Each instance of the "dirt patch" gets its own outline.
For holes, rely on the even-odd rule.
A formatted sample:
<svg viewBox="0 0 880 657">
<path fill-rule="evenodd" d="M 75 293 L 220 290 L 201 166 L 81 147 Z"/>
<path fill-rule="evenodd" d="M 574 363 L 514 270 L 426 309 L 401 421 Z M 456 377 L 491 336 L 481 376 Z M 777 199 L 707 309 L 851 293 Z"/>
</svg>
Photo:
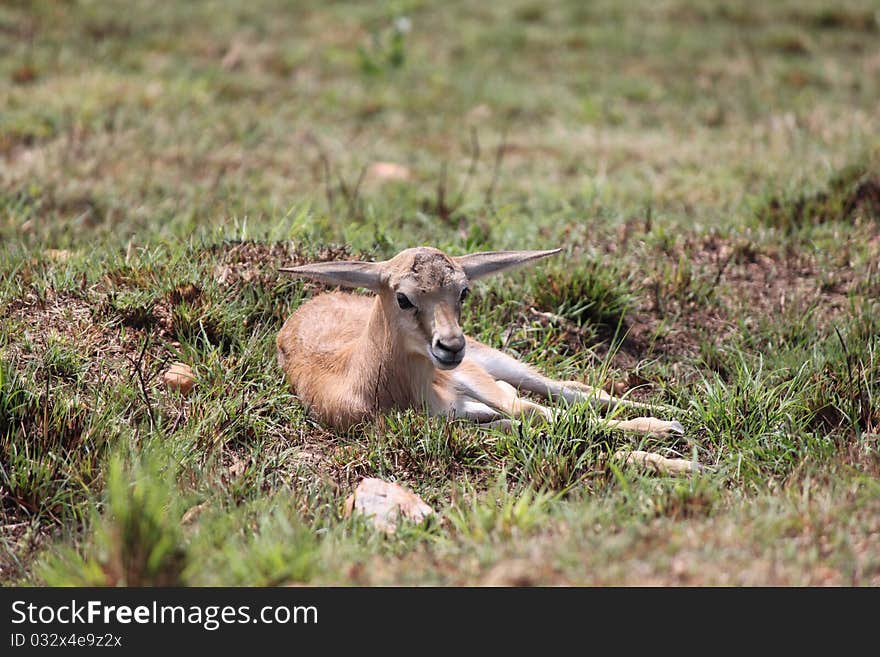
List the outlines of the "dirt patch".
<svg viewBox="0 0 880 657">
<path fill-rule="evenodd" d="M 814 14 L 810 14 L 794 10 L 790 15 L 792 22 L 805 24 L 811 27 L 823 30 L 848 30 L 864 32 L 876 32 L 880 27 L 880 22 L 877 18 L 876 12 L 868 8 L 850 8 L 835 6 L 830 6 L 820 10 Z"/>
<path fill-rule="evenodd" d="M 23 327 L 22 340 L 14 341 L 3 348 L 4 358 L 14 366 L 22 367 L 28 361 L 44 359 L 53 348 L 66 349 L 76 355 L 80 376 L 97 385 L 102 385 L 109 379 L 132 374 L 133 363 L 140 361 L 144 372 L 156 372 L 167 357 L 158 342 L 146 343 L 148 336 L 144 331 L 128 330 L 124 339 L 118 329 L 103 322 L 100 313 L 101 306 L 71 292 L 56 293 L 50 287 L 42 297 L 30 291 L 23 298 L 11 301 L 6 310 L 6 315 L 14 324 Z"/>
<path fill-rule="evenodd" d="M 772 197 L 766 205 L 758 210 L 758 217 L 767 224 L 787 230 L 793 230 L 806 225 L 816 225 L 835 221 L 857 224 L 864 221 L 880 222 L 880 176 L 874 175 L 859 167 L 852 167 L 844 170 L 829 181 L 826 189 L 813 193 L 788 198 L 780 196 Z"/>
<path fill-rule="evenodd" d="M 658 353 L 670 356 L 698 356 L 703 342 L 719 345 L 741 332 L 740 325 L 756 327 L 768 318 L 810 314 L 812 323 L 820 327 L 827 326 L 848 308 L 848 294 L 856 281 L 855 272 L 849 267 L 820 265 L 815 256 L 793 248 L 783 249 L 760 247 L 748 241 L 710 235 L 688 237 L 667 252 L 657 254 L 657 263 L 678 263 L 675 267 L 687 269 L 686 274 L 676 270 L 664 280 L 657 274 L 648 281 L 638 309 L 630 315 L 630 333 L 624 350 L 648 355 Z"/>
<path fill-rule="evenodd" d="M 272 288 L 284 276 L 277 271 L 282 266 L 295 266 L 313 262 L 345 260 L 373 260 L 366 253 L 353 254 L 347 246 L 334 244 L 326 245 L 315 250 L 308 250 L 294 242 L 261 243 L 250 241 L 226 242 L 208 247 L 205 251 L 216 257 L 217 261 L 214 268 L 214 277 L 223 286 L 234 286 L 254 285 Z"/>
<path fill-rule="evenodd" d="M 214 344 L 229 348 L 234 346 L 234 329 L 223 312 L 224 297 L 209 289 L 211 277 L 224 290 L 233 295 L 239 291 L 257 290 L 277 300 L 279 309 L 283 306 L 285 291 L 294 289 L 280 287 L 290 278 L 278 272 L 279 267 L 318 261 L 349 259 L 369 259 L 365 254 L 354 255 L 344 246 L 329 245 L 309 252 L 293 242 L 260 243 L 249 241 L 219 243 L 193 252 L 190 256 L 197 261 L 207 261 L 208 270 L 197 279 L 179 283 L 171 288 L 162 280 L 165 274 L 161 271 L 144 273 L 124 269 L 107 272 L 94 292 L 102 297 L 101 306 L 104 314 L 129 328 L 150 331 L 157 337 L 175 343 L 194 332 L 205 335 Z M 308 289 L 323 290 L 326 286 L 307 282 Z M 264 321 L 266 317 L 260 316 L 254 321 Z"/>
<path fill-rule="evenodd" d="M 6 305 L 5 314 L 16 337 L 3 345 L 1 356 L 6 382 L 3 392 L 9 403 L 9 415 L 0 415 L 0 458 L 8 467 L 9 473 L 0 489 L 0 514 L 5 522 L 25 522 L 37 518 L 60 523 L 70 509 L 83 501 L 98 484 L 101 468 L 100 461 L 109 436 L 91 420 L 103 411 L 114 398 L 108 394 L 116 381 L 128 379 L 155 403 L 160 395 L 150 392 L 167 356 L 161 346 L 141 332 L 129 330 L 124 333 L 102 321 L 93 304 L 72 292 L 57 293 L 51 288 L 42 293 L 30 292 Z M 130 419 L 126 416 L 113 421 L 123 424 Z"/>
<path fill-rule="evenodd" d="M 794 245 L 774 246 L 758 245 L 745 238 L 710 235 L 688 235 L 671 245 L 657 246 L 638 257 L 649 268 L 641 285 L 631 288 L 636 300 L 625 316 L 623 329 L 626 335 L 612 356 L 612 366 L 628 373 L 624 380 L 610 383 L 608 390 L 619 393 L 649 382 L 635 372 L 640 363 L 657 356 L 668 362 L 701 359 L 714 368 L 710 351 L 731 341 L 743 339 L 743 325 L 760 333 L 776 318 L 789 318 L 793 332 L 799 323 L 819 331 L 827 330 L 849 310 L 849 294 L 859 286 L 863 276 L 848 265 L 836 264 L 849 260 L 841 256 L 836 262 L 824 261 L 816 254 Z M 582 353 L 599 361 L 606 358 L 611 345 L 607 335 L 587 331 L 571 322 L 559 321 L 537 314 L 529 319 L 563 328 L 565 345 L 570 353 Z M 607 254 L 620 257 L 622 241 L 618 240 L 605 248 Z"/>
<path fill-rule="evenodd" d="M 5 362 L 23 372 L 28 364 L 38 363 L 37 374 L 74 376 L 96 386 L 104 386 L 107 381 L 134 375 L 136 363 L 150 386 L 171 357 L 169 347 L 174 347 L 181 322 L 179 308 L 185 307 L 210 329 L 210 317 L 203 317 L 211 303 L 201 281 L 180 284 L 162 293 L 162 272 L 119 271 L 107 271 L 97 285 L 86 289 L 85 277 L 79 290 L 59 292 L 50 287 L 42 292 L 35 285 L 20 298 L 8 301 L 3 309 L 5 318 L 14 328 L 13 336 L 0 352 Z M 283 278 L 276 268 L 315 261 L 369 258 L 364 254 L 353 255 L 346 247 L 330 245 L 309 252 L 292 242 L 267 244 L 252 242 L 226 242 L 209 247 L 195 257 L 207 256 L 215 262 L 214 274 L 222 286 L 240 288 L 257 286 L 272 290 Z M 70 360 L 69 367 L 51 365 L 46 359 L 54 350 Z M 24 272 L 25 282 L 32 282 L 33 273 Z"/>
<path fill-rule="evenodd" d="M 0 548 L 0 580 L 7 586 L 27 577 L 30 563 L 44 545 L 51 539 L 52 533 L 51 528 L 36 524 L 28 520 L 19 518 L 13 514 L 8 514 L 5 509 L 0 508 L 0 533 L 4 538 L 3 544 Z"/>
<path fill-rule="evenodd" d="M 559 571 L 550 564 L 538 558 L 511 558 L 498 562 L 488 569 L 479 581 L 479 586 L 498 587 L 523 587 L 561 585 L 565 584 L 565 579 Z"/>
</svg>

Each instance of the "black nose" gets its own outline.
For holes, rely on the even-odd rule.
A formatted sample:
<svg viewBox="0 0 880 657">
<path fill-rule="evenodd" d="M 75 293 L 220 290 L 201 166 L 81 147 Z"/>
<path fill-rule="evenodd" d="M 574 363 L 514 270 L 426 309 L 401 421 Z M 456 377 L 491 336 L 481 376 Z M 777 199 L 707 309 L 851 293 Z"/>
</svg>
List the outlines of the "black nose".
<svg viewBox="0 0 880 657">
<path fill-rule="evenodd" d="M 462 350 L 465 346 L 465 337 L 460 335 L 458 336 L 446 337 L 442 339 L 437 339 L 436 346 L 450 353 L 455 354 Z"/>
</svg>

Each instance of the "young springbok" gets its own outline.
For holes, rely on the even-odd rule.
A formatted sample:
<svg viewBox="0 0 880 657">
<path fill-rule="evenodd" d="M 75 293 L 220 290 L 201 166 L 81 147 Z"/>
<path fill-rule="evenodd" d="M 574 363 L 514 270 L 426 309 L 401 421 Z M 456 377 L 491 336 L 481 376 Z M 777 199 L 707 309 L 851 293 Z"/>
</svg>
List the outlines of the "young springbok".
<svg viewBox="0 0 880 657">
<path fill-rule="evenodd" d="M 483 252 L 453 258 L 435 248 L 419 247 L 405 250 L 385 262 L 332 261 L 279 269 L 327 284 L 373 290 L 374 297 L 335 292 L 318 295 L 298 308 L 283 326 L 276 339 L 278 361 L 299 399 L 306 405 L 318 420 L 343 430 L 390 409 L 425 408 L 428 413 L 504 425 L 526 414 L 536 414 L 552 421 L 555 411 L 520 396 L 522 390 L 567 403 L 586 401 L 605 406 L 620 405 L 633 408 L 648 408 L 643 404 L 614 398 L 601 390 L 576 382 L 548 379 L 529 366 L 500 351 L 464 336 L 459 324 L 462 305 L 474 280 L 558 253 L 561 250 Z M 614 428 L 651 433 L 684 433 L 681 423 L 644 417 L 608 423 Z"/>
</svg>

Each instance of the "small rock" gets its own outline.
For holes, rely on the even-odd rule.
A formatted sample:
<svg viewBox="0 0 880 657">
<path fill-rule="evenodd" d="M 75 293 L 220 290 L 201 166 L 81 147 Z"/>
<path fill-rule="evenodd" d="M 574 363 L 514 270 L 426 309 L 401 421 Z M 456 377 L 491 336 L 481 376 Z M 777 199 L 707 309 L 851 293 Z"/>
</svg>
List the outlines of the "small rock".
<svg viewBox="0 0 880 657">
<path fill-rule="evenodd" d="M 525 559 L 513 559 L 502 561 L 493 566 L 480 582 L 480 586 L 495 587 L 528 587 L 536 585 L 536 566 Z"/>
<path fill-rule="evenodd" d="M 12 81 L 16 84 L 22 85 L 34 82 L 38 76 L 36 69 L 27 64 L 25 64 L 13 70 L 11 77 Z"/>
<path fill-rule="evenodd" d="M 355 511 L 364 514 L 376 528 L 390 534 L 396 531 L 399 518 L 403 517 L 413 522 L 419 523 L 434 513 L 433 509 L 429 506 L 416 494 L 396 484 L 386 482 L 376 478 L 365 478 L 358 485 L 353 493 L 345 501 L 345 517 L 349 516 Z"/>
<path fill-rule="evenodd" d="M 367 177 L 371 180 L 383 182 L 390 181 L 408 181 L 411 177 L 411 172 L 407 167 L 393 162 L 374 162 L 368 166 Z"/>
<path fill-rule="evenodd" d="M 203 502 L 203 503 L 190 507 L 184 514 L 180 522 L 181 525 L 189 525 L 209 506 L 208 502 Z"/>
<path fill-rule="evenodd" d="M 53 260 L 60 262 L 64 262 L 68 260 L 70 256 L 70 251 L 66 250 L 58 249 L 47 249 L 43 252 L 47 257 Z"/>
<path fill-rule="evenodd" d="M 237 40 L 232 42 L 232 43 L 224 55 L 221 61 L 221 67 L 226 71 L 232 71 L 240 68 L 243 60 L 243 56 L 245 49 L 244 44 Z"/>
<path fill-rule="evenodd" d="M 248 466 L 249 462 L 247 459 L 236 459 L 232 465 L 228 469 L 230 476 L 234 477 L 238 477 L 242 475 L 246 470 Z"/>
<path fill-rule="evenodd" d="M 469 110 L 466 114 L 466 120 L 472 123 L 483 122 L 492 118 L 493 113 L 490 107 L 485 104 L 479 104 Z"/>
<path fill-rule="evenodd" d="M 227 265 L 217 265 L 214 269 L 214 275 L 215 279 L 219 284 L 224 285 L 231 280 L 233 273 L 232 268 Z"/>
<path fill-rule="evenodd" d="M 185 395 L 189 393 L 195 384 L 195 379 L 193 370 L 187 365 L 176 361 L 163 375 L 163 382 L 169 389 L 178 391 Z"/>
</svg>

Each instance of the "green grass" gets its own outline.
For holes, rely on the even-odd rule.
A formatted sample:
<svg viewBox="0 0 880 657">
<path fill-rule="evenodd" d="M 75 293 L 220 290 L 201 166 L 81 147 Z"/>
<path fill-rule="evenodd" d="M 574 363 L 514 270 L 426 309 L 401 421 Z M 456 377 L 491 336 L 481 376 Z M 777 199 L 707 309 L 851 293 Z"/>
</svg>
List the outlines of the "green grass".
<svg viewBox="0 0 880 657">
<path fill-rule="evenodd" d="M 880 78 L 878 8 L 867 0 L 727 4 L 716 0 L 645 2 L 360 3 L 80 2 L 6 2 L 0 10 L 0 435 L 0 582 L 6 585 L 555 584 L 880 584 Z M 334 258 L 383 258 L 420 243 L 458 254 L 481 249 L 564 247 L 563 253 L 532 268 L 477 284 L 461 319 L 468 334 L 523 358 L 554 377 L 580 380 L 682 410 L 685 437 L 647 439 L 609 432 L 592 409 L 578 407 L 554 427 L 528 423 L 510 435 L 406 411 L 336 434 L 306 416 L 275 364 L 274 337 L 287 315 L 321 288 L 277 275 L 277 266 Z M 366 475 L 401 482 L 438 511 L 432 521 L 387 536 L 344 514 L 344 500 Z M 700 461 L 707 469 L 690 478 L 665 477 L 617 465 L 610 455 L 627 446 Z M 174 360 L 191 365 L 197 383 L 188 397 L 163 388 L 160 376 Z M 382 180 L 376 162 L 405 166 L 406 180 Z"/>
</svg>

